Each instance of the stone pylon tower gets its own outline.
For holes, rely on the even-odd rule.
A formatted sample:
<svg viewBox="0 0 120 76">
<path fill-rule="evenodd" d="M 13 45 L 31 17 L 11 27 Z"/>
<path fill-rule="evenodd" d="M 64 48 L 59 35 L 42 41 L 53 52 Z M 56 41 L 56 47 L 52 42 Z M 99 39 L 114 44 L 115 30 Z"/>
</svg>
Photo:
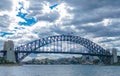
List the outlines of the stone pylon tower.
<svg viewBox="0 0 120 76">
<path fill-rule="evenodd" d="M 16 63 L 16 61 L 14 49 L 14 42 L 10 40 L 6 41 L 4 43 L 4 50 L 6 50 L 7 51 L 6 56 L 7 57 L 5 57 L 7 61 L 11 62 Z"/>
<path fill-rule="evenodd" d="M 117 63 L 118 62 L 117 55 L 117 49 L 113 48 L 112 51 L 112 56 L 113 54 L 112 61 L 111 63 Z"/>
</svg>

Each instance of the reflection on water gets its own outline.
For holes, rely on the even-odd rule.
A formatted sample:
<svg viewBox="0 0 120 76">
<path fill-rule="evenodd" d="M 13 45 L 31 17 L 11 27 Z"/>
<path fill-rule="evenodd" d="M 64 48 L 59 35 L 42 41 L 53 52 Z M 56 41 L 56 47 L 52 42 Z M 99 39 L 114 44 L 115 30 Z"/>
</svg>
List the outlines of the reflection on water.
<svg viewBox="0 0 120 76">
<path fill-rule="evenodd" d="M 0 66 L 0 76 L 120 76 L 120 66 L 103 66 L 87 65 L 24 65 L 22 66 Z"/>
</svg>

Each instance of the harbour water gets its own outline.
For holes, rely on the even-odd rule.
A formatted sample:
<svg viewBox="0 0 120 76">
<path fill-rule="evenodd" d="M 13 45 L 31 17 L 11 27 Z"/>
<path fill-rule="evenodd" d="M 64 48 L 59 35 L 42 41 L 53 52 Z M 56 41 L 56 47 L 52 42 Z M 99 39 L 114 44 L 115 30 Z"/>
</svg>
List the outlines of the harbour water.
<svg viewBox="0 0 120 76">
<path fill-rule="evenodd" d="M 0 66 L 0 76 L 120 76 L 120 66 L 106 66 L 90 65 L 23 65 L 21 66 Z"/>
</svg>

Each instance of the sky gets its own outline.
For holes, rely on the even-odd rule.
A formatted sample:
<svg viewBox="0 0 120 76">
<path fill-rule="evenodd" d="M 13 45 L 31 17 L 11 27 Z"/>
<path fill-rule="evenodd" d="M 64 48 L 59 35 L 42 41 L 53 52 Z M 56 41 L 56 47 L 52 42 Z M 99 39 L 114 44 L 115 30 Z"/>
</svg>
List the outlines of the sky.
<svg viewBox="0 0 120 76">
<path fill-rule="evenodd" d="M 15 47 L 29 42 L 38 39 L 49 36 L 56 35 L 67 34 L 71 34 L 83 37 L 88 39 L 98 44 L 104 48 L 107 49 L 115 48 L 120 49 L 120 0 L 72 0 L 0 0 L 0 49 L 4 49 L 3 48 L 4 41 L 9 40 L 13 40 L 15 44 Z"/>
</svg>

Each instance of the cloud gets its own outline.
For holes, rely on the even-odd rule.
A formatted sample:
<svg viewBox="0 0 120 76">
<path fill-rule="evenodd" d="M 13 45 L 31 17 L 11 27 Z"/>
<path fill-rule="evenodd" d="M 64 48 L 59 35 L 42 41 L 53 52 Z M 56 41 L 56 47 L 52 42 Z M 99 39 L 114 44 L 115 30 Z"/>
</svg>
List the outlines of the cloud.
<svg viewBox="0 0 120 76">
<path fill-rule="evenodd" d="M 8 11 L 12 9 L 12 1 L 10 0 L 1 0 L 0 3 L 0 11 Z"/>
<path fill-rule="evenodd" d="M 120 29 L 120 14 L 119 16 L 120 8 L 120 1 L 118 0 L 114 1 L 110 0 L 92 0 L 88 2 L 88 0 L 68 0 L 70 1 L 64 0 L 59 1 L 53 0 L 18 0 L 14 1 L 10 0 L 1 0 L 0 5 L 0 32 L 7 32 L 14 33 L 11 35 L 7 35 L 4 37 L 0 37 L 3 40 L 10 39 L 15 41 L 16 46 L 26 43 L 33 40 L 49 36 L 54 35 L 64 34 L 68 34 L 72 33 L 72 34 L 86 38 L 91 40 L 105 48 L 113 47 L 117 47 L 118 48 L 120 44 L 119 42 L 120 36 L 119 32 L 120 32 L 119 27 Z M 50 6 L 54 6 L 55 4 L 59 4 L 53 9 L 51 9 Z M 21 16 L 25 14 L 25 16 L 23 17 Z M 20 4 L 21 2 L 22 4 L 22 5 Z M 21 12 L 22 15 L 20 15 Z M 19 14 L 19 16 L 15 16 L 18 15 Z M 31 21 L 32 19 L 33 21 L 33 22 Z M 29 25 L 30 23 L 30 27 Z"/>
<path fill-rule="evenodd" d="M 117 22 L 115 18 L 115 20 L 113 19 L 107 19 L 107 23 L 105 20 L 106 19 L 102 20 L 101 22 L 98 22 L 94 23 L 96 22 L 92 23 L 94 22 L 86 24 L 79 26 L 77 26 L 77 27 L 82 29 L 86 31 L 88 33 L 94 34 L 94 36 L 98 37 L 102 37 L 100 36 L 105 37 L 111 37 L 120 36 L 119 31 L 120 33 L 119 28 L 120 28 L 119 23 L 119 19 Z"/>
<path fill-rule="evenodd" d="M 59 13 L 57 12 L 51 12 L 51 13 L 43 15 L 44 16 L 37 17 L 37 20 L 40 21 L 45 21 L 52 22 L 56 21 L 59 17 Z"/>
<path fill-rule="evenodd" d="M 19 2 L 20 7 L 18 9 L 19 12 L 18 12 L 16 16 L 17 16 L 24 20 L 25 21 L 19 21 L 18 24 L 22 26 L 30 26 L 34 24 L 35 22 L 36 24 L 36 21 L 34 17 L 28 18 L 26 17 L 27 15 L 25 8 L 24 4 L 25 5 L 23 2 Z"/>
<path fill-rule="evenodd" d="M 67 19 L 67 16 L 69 18 L 71 14 L 67 11 L 67 10 L 71 8 L 71 7 L 64 2 L 63 2 L 59 4 L 58 4 L 56 8 L 51 10 L 49 7 L 53 4 L 48 1 L 41 1 L 41 3 L 40 3 L 36 1 L 32 2 L 34 1 L 30 1 L 31 6 L 29 8 L 30 12 L 31 11 L 33 12 L 29 13 L 28 17 L 33 16 L 35 16 L 39 22 L 40 21 L 43 20 L 53 22 L 56 20 L 59 20 L 57 19 L 62 18 L 63 20 L 63 18 Z M 56 2 L 57 4 L 57 1 Z"/>
<path fill-rule="evenodd" d="M 0 16 L 0 28 L 4 29 L 8 27 L 10 22 L 11 22 L 8 15 L 2 15 L 4 16 Z"/>
</svg>

